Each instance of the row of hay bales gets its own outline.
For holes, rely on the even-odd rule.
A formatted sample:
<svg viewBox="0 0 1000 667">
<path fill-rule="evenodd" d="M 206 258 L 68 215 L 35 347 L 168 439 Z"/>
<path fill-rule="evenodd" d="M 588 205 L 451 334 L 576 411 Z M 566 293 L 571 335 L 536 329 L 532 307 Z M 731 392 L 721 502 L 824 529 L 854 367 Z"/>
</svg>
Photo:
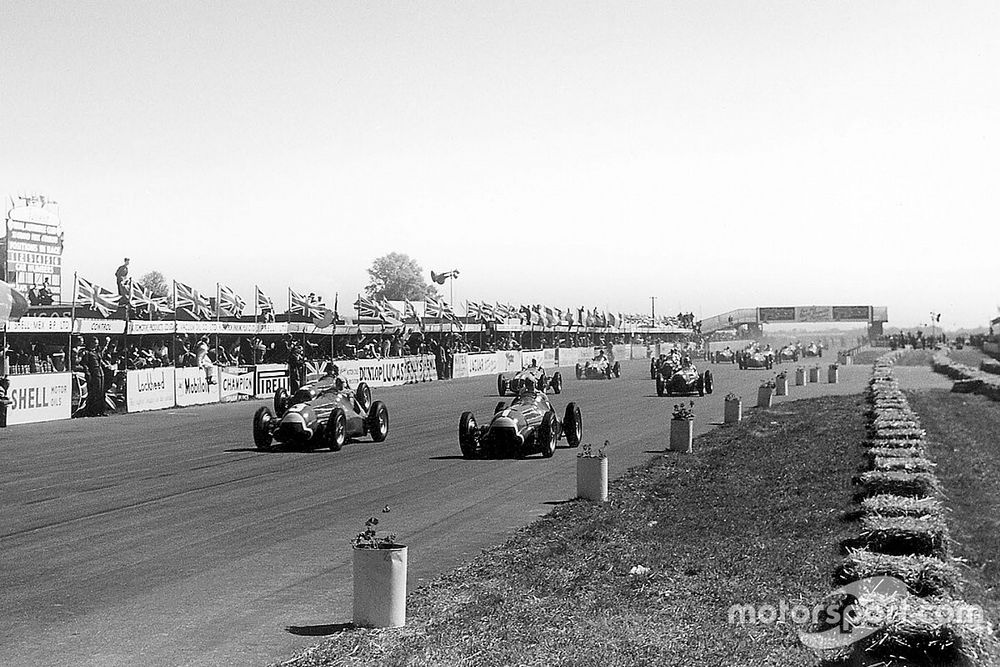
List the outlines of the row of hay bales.
<svg viewBox="0 0 1000 667">
<path fill-rule="evenodd" d="M 856 479 L 861 530 L 857 538 L 845 544 L 846 555 L 835 572 L 835 579 L 841 586 L 876 577 L 892 577 L 904 583 L 907 593 L 868 590 L 857 597 L 856 609 L 875 631 L 853 646 L 853 664 L 988 664 L 992 650 L 992 628 L 982 615 L 964 613 L 970 607 L 961 600 L 963 580 L 952 553 L 953 543 L 948 531 L 941 487 L 935 473 L 935 463 L 928 458 L 925 432 L 893 375 L 893 365 L 900 352 L 888 352 L 876 361 L 868 395 L 868 439 L 864 442 L 865 468 Z"/>
<path fill-rule="evenodd" d="M 1000 400 L 1000 376 L 991 371 L 977 369 L 965 364 L 952 360 L 948 355 L 947 350 L 937 350 L 933 357 L 932 366 L 934 370 L 955 380 L 952 391 L 964 393 L 975 393 L 983 395 L 995 400 Z"/>
</svg>

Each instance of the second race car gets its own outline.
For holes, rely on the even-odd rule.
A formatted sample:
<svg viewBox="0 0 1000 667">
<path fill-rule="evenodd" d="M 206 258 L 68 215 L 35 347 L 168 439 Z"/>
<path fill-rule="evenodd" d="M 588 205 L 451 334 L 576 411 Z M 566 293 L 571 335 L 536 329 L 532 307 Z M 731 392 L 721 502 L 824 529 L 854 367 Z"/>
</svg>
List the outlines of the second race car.
<svg viewBox="0 0 1000 667">
<path fill-rule="evenodd" d="M 570 447 L 578 447 L 582 438 L 582 414 L 576 403 L 571 402 L 566 407 L 563 420 L 559 420 L 555 410 L 545 393 L 536 389 L 523 389 L 508 407 L 502 400 L 496 407 L 491 421 L 487 425 L 479 426 L 472 411 L 463 412 L 459 424 L 459 443 L 463 457 L 467 459 L 509 453 L 520 457 L 539 452 L 546 458 L 554 455 L 558 441 L 564 437 Z"/>
<path fill-rule="evenodd" d="M 688 394 L 697 392 L 701 396 L 713 393 L 714 387 L 714 379 L 710 370 L 706 370 L 703 374 L 699 374 L 696 368 L 689 360 L 685 360 L 679 367 L 670 367 L 658 373 L 656 379 L 656 390 L 658 396 L 671 396 L 677 394 Z"/>
<path fill-rule="evenodd" d="M 576 375 L 576 379 L 608 379 L 621 377 L 621 366 L 619 361 L 611 362 L 603 351 L 596 355 L 593 359 L 582 364 L 578 362 L 575 367 Z"/>
<path fill-rule="evenodd" d="M 269 451 L 280 446 L 299 446 L 309 448 L 327 447 L 334 451 L 340 450 L 348 439 L 370 435 L 373 442 L 383 442 L 388 435 L 389 423 L 388 410 L 382 401 L 372 401 L 370 388 L 364 383 L 359 383 L 356 391 L 352 391 L 340 377 L 327 377 L 300 388 L 291 396 L 283 387 L 274 395 L 273 406 L 260 407 L 253 417 L 253 435 L 256 448 Z"/>
<path fill-rule="evenodd" d="M 497 378 L 497 388 L 499 396 L 504 396 L 510 393 L 516 395 L 524 387 L 545 391 L 550 389 L 556 394 L 561 393 L 563 382 L 561 373 L 557 371 L 550 378 L 544 368 L 540 367 L 533 361 L 532 365 L 524 368 L 509 378 L 500 373 Z"/>
</svg>

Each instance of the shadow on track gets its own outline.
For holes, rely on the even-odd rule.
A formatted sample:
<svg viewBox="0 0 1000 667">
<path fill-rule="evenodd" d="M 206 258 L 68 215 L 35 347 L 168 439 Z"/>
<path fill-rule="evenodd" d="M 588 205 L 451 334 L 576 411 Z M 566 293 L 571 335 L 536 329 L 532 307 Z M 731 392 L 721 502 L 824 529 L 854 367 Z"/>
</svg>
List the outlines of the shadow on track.
<svg viewBox="0 0 1000 667">
<path fill-rule="evenodd" d="M 336 634 L 354 629 L 356 626 L 351 622 L 343 623 L 319 625 L 301 626 L 286 626 L 285 631 L 291 634 L 302 636 L 326 636 Z"/>
</svg>

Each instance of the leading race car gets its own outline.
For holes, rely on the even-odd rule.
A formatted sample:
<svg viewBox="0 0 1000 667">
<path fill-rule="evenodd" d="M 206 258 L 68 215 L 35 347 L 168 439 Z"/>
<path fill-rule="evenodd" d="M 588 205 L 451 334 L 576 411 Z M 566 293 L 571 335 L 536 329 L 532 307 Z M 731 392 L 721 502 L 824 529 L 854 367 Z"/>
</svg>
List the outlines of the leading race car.
<svg viewBox="0 0 1000 667">
<path fill-rule="evenodd" d="M 356 391 L 352 391 L 340 377 L 327 377 L 302 387 L 290 396 L 284 388 L 279 389 L 274 396 L 273 405 L 260 407 L 253 417 L 253 434 L 256 447 L 262 450 L 271 450 L 281 446 L 294 446 L 310 448 L 326 447 L 334 451 L 340 450 L 348 439 L 370 435 L 374 442 L 383 442 L 388 435 L 389 421 L 387 408 L 381 400 L 372 402 L 370 389 L 366 383 L 359 383 Z"/>
<path fill-rule="evenodd" d="M 656 379 L 658 375 L 670 376 L 681 364 L 681 358 L 678 352 L 672 350 L 670 353 L 662 354 L 658 357 L 652 357 L 650 367 L 651 379 Z"/>
<path fill-rule="evenodd" d="M 489 425 L 479 426 L 472 412 L 463 412 L 459 424 L 459 443 L 463 457 L 467 459 L 511 453 L 519 457 L 539 452 L 546 458 L 554 455 L 558 440 L 565 437 L 570 447 L 578 447 L 582 438 L 582 414 L 576 403 L 571 402 L 566 406 L 564 418 L 561 422 L 547 395 L 536 389 L 523 389 L 508 407 L 501 401 L 497 405 Z"/>
<path fill-rule="evenodd" d="M 695 366 L 687 361 L 679 367 L 661 371 L 656 377 L 656 388 L 658 396 L 671 396 L 677 394 L 688 394 L 697 392 L 699 396 L 712 393 L 714 389 L 714 381 L 711 371 L 706 370 L 703 374 L 699 374 Z"/>
<path fill-rule="evenodd" d="M 499 374 L 497 378 L 497 387 L 499 396 L 504 396 L 510 393 L 517 395 L 522 388 L 530 388 L 545 391 L 550 389 L 556 394 L 561 393 L 563 382 L 561 373 L 557 371 L 550 378 L 544 369 L 532 362 L 532 365 L 524 368 L 508 379 L 504 374 Z"/>
<path fill-rule="evenodd" d="M 583 364 L 577 363 L 575 367 L 576 375 L 576 379 L 608 379 L 621 377 L 621 369 L 620 362 L 616 361 L 612 363 L 605 354 L 601 353 Z"/>
</svg>

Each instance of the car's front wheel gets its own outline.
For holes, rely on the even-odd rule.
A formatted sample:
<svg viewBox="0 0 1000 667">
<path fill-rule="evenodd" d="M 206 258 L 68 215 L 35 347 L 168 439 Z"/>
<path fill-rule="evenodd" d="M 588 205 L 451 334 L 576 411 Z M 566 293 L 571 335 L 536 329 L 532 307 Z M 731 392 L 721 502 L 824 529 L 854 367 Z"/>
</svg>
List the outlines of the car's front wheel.
<svg viewBox="0 0 1000 667">
<path fill-rule="evenodd" d="M 536 432 L 536 442 L 543 457 L 550 458 L 554 455 L 556 448 L 557 436 L 556 415 L 550 411 L 545 414 Z"/>
<path fill-rule="evenodd" d="M 462 454 L 464 459 L 470 459 L 475 457 L 477 453 L 477 447 L 476 436 L 477 424 L 474 416 L 472 412 L 467 411 L 462 413 L 459 426 L 459 441 Z"/>
<path fill-rule="evenodd" d="M 581 410 L 575 402 L 567 404 L 563 426 L 568 445 L 575 448 L 579 446 L 582 440 L 582 435 L 583 431 Z"/>
<path fill-rule="evenodd" d="M 259 408 L 254 415 L 253 422 L 253 434 L 255 446 L 261 450 L 270 450 L 273 440 L 272 425 L 275 420 L 275 415 L 271 408 L 265 405 Z"/>
<path fill-rule="evenodd" d="M 371 406 L 369 413 L 369 431 L 374 442 L 383 442 L 387 437 L 389 426 L 389 417 L 387 408 L 383 402 L 379 401 L 375 401 Z"/>
<path fill-rule="evenodd" d="M 347 434 L 347 423 L 346 416 L 342 408 L 336 407 L 329 415 L 324 434 L 325 438 L 325 442 L 331 451 L 339 451 L 346 442 Z"/>
</svg>

